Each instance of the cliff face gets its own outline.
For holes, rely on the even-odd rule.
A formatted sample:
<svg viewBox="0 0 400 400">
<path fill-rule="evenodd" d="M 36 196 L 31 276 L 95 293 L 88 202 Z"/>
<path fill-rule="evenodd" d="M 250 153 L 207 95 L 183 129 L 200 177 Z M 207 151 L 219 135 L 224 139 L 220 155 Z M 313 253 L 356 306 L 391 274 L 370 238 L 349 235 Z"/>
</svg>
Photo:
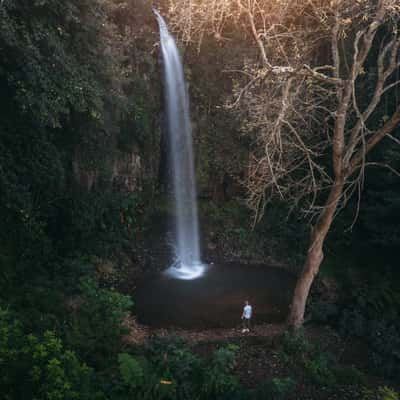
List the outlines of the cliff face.
<svg viewBox="0 0 400 400">
<path fill-rule="evenodd" d="M 124 190 L 132 191 L 143 186 L 143 182 L 168 191 L 168 160 L 163 113 L 164 104 L 163 91 L 163 66 L 160 58 L 158 28 L 149 5 L 137 1 L 125 5 L 125 12 L 119 11 L 125 17 L 118 20 L 123 36 L 126 75 L 122 85 L 123 92 L 127 100 L 127 114 L 121 119 L 111 117 L 108 129 L 111 139 L 107 149 L 109 153 L 107 165 L 111 170 L 108 180 Z M 236 53 L 242 57 L 246 47 L 241 41 L 234 43 L 217 43 L 212 39 L 205 40 L 199 52 L 194 44 L 180 45 L 189 90 L 199 197 L 222 201 L 241 194 L 239 182 L 244 173 L 248 151 L 248 144 L 239 131 L 239 122 L 235 113 L 224 107 L 232 92 L 232 78 L 223 72 L 225 67 L 233 62 L 231 54 Z M 93 182 L 101 176 L 98 170 L 83 167 L 82 159 L 89 153 L 85 150 L 85 144 L 81 142 L 75 158 L 75 175 L 85 188 L 93 187 Z"/>
<path fill-rule="evenodd" d="M 141 156 L 135 148 L 129 153 L 124 153 L 120 152 L 116 154 L 115 158 L 109 160 L 108 168 L 110 169 L 108 184 L 116 190 L 122 193 L 132 193 L 143 190 L 142 189 L 144 177 L 143 176 L 144 169 Z M 83 190 L 92 191 L 99 182 L 101 175 L 101 170 L 89 168 L 81 163 L 83 156 L 78 148 L 75 155 L 72 165 L 74 180 Z M 155 178 L 151 176 L 147 178 L 153 179 Z"/>
<path fill-rule="evenodd" d="M 127 2 L 121 1 L 111 5 L 109 17 L 116 29 L 117 41 L 113 43 L 120 57 L 114 60 L 117 76 L 110 75 L 108 93 L 118 93 L 118 102 L 106 105 L 101 116 L 101 123 L 91 123 L 83 127 L 80 123 L 78 138 L 74 145 L 71 162 L 73 179 L 82 190 L 89 191 L 102 187 L 127 194 L 142 190 L 144 185 L 157 185 L 160 159 L 160 131 L 159 116 L 161 112 L 161 92 L 160 87 L 162 75 L 160 71 L 156 46 L 158 39 L 157 25 L 149 5 L 139 1 Z"/>
<path fill-rule="evenodd" d="M 105 122 L 97 133 L 88 136 L 95 137 L 95 145 L 89 140 L 80 140 L 75 146 L 72 166 L 75 179 L 84 190 L 92 190 L 99 181 L 107 182 L 113 187 L 130 193 L 146 185 L 168 190 L 168 163 L 163 116 L 163 67 L 159 52 L 159 42 L 158 27 L 149 3 L 137 0 L 130 2 L 118 1 L 112 6 L 111 19 L 117 28 L 119 40 L 116 46 L 120 55 L 119 63 L 120 73 L 117 79 L 113 78 L 114 90 L 121 93 L 122 102 L 116 107 L 106 109 Z M 252 59 L 254 51 L 245 38 L 239 37 L 229 41 L 218 41 L 213 37 L 205 37 L 200 48 L 194 43 L 182 44 L 178 32 L 174 32 L 181 50 L 190 97 L 198 188 L 200 197 L 220 202 L 243 194 L 240 183 L 245 174 L 248 156 L 249 142 L 241 134 L 239 116 L 224 106 L 232 99 L 233 86 L 236 82 L 232 73 L 226 73 L 227 69 L 238 69 L 245 58 Z M 162 0 L 158 5 L 161 9 L 166 6 Z"/>
</svg>

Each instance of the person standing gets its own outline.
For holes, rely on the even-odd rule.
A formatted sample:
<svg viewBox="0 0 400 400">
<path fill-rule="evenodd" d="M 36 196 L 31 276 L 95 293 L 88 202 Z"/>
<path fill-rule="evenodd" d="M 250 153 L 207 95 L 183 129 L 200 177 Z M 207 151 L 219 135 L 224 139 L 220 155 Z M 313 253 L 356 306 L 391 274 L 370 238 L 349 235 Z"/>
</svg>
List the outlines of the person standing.
<svg viewBox="0 0 400 400">
<path fill-rule="evenodd" d="M 245 303 L 245 307 L 244 305 L 243 312 L 241 318 L 243 322 L 243 327 L 242 332 L 249 332 L 250 330 L 250 323 L 252 315 L 252 306 L 248 303 L 250 302 L 246 300 Z"/>
</svg>

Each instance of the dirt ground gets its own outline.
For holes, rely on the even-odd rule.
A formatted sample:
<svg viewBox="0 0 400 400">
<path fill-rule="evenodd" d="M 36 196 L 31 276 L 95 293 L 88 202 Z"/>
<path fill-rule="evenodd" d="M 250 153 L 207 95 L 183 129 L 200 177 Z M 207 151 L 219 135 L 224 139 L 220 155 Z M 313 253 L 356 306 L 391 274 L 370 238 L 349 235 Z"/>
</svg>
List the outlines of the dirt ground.
<svg viewBox="0 0 400 400">
<path fill-rule="evenodd" d="M 157 335 L 166 336 L 172 333 L 174 333 L 184 338 L 188 343 L 193 344 L 201 342 L 215 342 L 222 341 L 224 342 L 240 338 L 272 338 L 281 335 L 286 329 L 284 324 L 262 324 L 254 326 L 249 332 L 243 333 L 241 325 L 239 325 L 235 328 L 218 328 L 212 329 L 196 330 L 177 328 L 165 329 L 153 328 L 140 324 L 133 318 L 126 320 L 126 325 L 129 327 L 130 331 L 126 338 L 127 343 L 138 344 L 144 343 L 149 336 Z"/>
</svg>

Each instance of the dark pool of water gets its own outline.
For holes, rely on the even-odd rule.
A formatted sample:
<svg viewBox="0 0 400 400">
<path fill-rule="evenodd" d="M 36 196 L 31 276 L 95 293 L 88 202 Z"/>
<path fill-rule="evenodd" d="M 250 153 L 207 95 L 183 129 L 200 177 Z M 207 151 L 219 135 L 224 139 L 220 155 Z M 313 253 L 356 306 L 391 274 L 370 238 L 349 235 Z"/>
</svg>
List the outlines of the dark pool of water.
<svg viewBox="0 0 400 400">
<path fill-rule="evenodd" d="M 161 274 L 146 280 L 134 295 L 135 301 L 135 309 L 139 322 L 154 327 L 173 327 L 196 328 L 234 327 L 240 325 L 240 318 L 244 301 L 248 299 L 253 307 L 253 323 L 282 321 L 286 318 L 295 283 L 295 277 L 283 269 L 264 266 L 253 266 L 232 264 L 211 265 L 203 277 L 193 280 L 179 280 Z"/>
</svg>

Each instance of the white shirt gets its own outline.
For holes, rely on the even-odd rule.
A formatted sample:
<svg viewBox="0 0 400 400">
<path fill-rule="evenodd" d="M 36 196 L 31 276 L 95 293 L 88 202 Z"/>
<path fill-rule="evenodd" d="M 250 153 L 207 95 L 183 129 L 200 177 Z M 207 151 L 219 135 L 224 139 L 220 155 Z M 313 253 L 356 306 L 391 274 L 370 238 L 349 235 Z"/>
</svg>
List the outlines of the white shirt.
<svg viewBox="0 0 400 400">
<path fill-rule="evenodd" d="M 243 314 L 245 319 L 250 319 L 252 315 L 252 306 L 250 305 L 246 305 L 244 308 Z"/>
</svg>

